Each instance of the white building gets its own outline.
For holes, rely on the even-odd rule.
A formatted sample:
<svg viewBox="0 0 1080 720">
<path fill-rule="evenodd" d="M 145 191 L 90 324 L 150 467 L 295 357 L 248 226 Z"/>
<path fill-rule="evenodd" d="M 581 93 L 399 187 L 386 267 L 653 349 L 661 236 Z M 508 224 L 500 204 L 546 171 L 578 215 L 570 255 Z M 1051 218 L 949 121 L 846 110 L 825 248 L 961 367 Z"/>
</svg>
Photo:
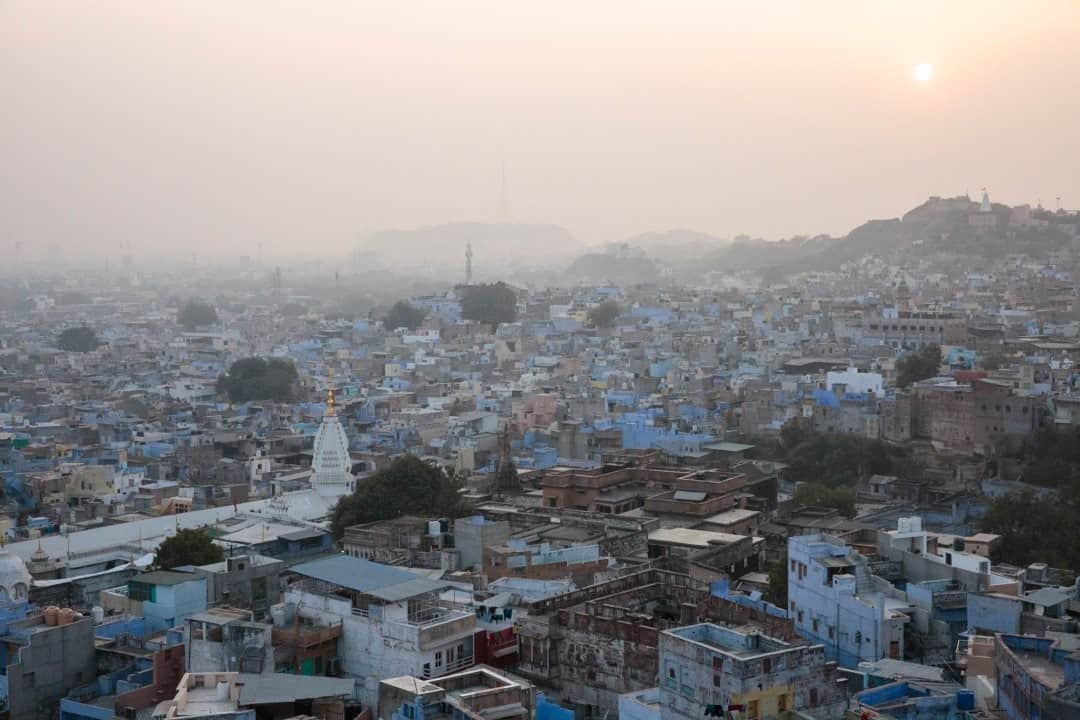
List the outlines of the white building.
<svg viewBox="0 0 1080 720">
<path fill-rule="evenodd" d="M 883 377 L 880 373 L 870 372 L 860 372 L 857 368 L 849 367 L 842 371 L 828 371 L 826 377 L 826 389 L 833 392 L 835 385 L 844 385 L 847 392 L 860 393 L 868 393 L 872 392 L 879 397 L 883 395 Z"/>
<path fill-rule="evenodd" d="M 473 636 L 476 629 L 475 613 L 458 610 L 440 598 L 441 593 L 454 585 L 443 581 L 435 581 L 403 569 L 344 555 L 338 555 L 300 564 L 291 570 L 302 578 L 285 591 L 283 611 L 275 614 L 275 622 L 288 622 L 290 616 L 324 625 L 342 625 L 342 635 L 339 641 L 340 670 L 345 674 L 360 679 L 358 696 L 365 705 L 372 706 L 377 702 L 379 679 L 403 675 L 429 679 L 456 672 L 474 664 Z"/>
</svg>

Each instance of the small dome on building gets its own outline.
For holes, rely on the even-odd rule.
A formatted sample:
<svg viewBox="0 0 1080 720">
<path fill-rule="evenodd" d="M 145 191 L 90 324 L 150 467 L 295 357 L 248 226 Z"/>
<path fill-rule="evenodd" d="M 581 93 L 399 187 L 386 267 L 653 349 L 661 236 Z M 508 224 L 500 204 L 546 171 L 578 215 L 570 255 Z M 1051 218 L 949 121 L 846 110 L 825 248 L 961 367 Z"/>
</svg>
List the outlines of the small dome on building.
<svg viewBox="0 0 1080 720">
<path fill-rule="evenodd" d="M 0 552 L 0 602 L 14 600 L 26 600 L 32 579 L 23 560 L 16 555 L 8 552 Z"/>
</svg>

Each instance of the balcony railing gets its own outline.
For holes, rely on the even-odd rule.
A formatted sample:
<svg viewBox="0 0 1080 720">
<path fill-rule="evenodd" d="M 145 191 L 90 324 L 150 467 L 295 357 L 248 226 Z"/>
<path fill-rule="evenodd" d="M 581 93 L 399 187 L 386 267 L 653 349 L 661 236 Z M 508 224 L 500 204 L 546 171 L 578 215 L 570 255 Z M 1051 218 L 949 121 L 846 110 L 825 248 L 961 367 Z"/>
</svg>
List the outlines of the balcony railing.
<svg viewBox="0 0 1080 720">
<path fill-rule="evenodd" d="M 287 645 L 300 648 L 310 648 L 333 640 L 342 636 L 343 629 L 341 623 L 323 627 L 301 625 L 284 627 L 273 627 L 273 644 L 278 645 Z"/>
<path fill-rule="evenodd" d="M 943 608 L 949 608 L 966 607 L 967 601 L 967 593 L 964 591 L 945 591 L 933 593 L 933 602 L 935 606 Z"/>
<path fill-rule="evenodd" d="M 446 618 L 420 626 L 418 638 L 420 647 L 425 648 L 444 640 L 461 635 L 468 635 L 473 633 L 475 629 L 475 615 L 471 613 L 454 612 L 449 614 Z"/>
</svg>

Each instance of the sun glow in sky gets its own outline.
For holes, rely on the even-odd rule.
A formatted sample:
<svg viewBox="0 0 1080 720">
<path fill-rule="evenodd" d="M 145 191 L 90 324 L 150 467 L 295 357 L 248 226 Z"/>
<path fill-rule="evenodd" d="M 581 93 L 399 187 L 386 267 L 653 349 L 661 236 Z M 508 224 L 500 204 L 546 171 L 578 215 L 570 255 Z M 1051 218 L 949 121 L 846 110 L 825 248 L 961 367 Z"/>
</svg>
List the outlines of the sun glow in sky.
<svg viewBox="0 0 1080 720">
<path fill-rule="evenodd" d="M 822 232 L 845 233 L 869 218 L 893 218 L 933 194 L 949 196 L 988 184 L 1002 202 L 1019 203 L 1061 195 L 1066 206 L 1080 205 L 1080 148 L 1074 121 L 1080 110 L 1080 1 L 941 0 L 744 3 L 733 0 L 677 0 L 671 3 L 547 0 L 394 3 L 221 0 L 1 0 L 0 25 L 0 258 L 16 240 L 43 258 L 51 245 L 92 255 L 125 243 L 164 251 L 309 252 L 312 247 L 343 254 L 367 231 L 500 218 L 503 166 L 513 222 L 561 224 L 586 243 L 617 241 L 648 230 L 687 228 L 729 237 L 741 232 L 773 238 Z"/>
</svg>

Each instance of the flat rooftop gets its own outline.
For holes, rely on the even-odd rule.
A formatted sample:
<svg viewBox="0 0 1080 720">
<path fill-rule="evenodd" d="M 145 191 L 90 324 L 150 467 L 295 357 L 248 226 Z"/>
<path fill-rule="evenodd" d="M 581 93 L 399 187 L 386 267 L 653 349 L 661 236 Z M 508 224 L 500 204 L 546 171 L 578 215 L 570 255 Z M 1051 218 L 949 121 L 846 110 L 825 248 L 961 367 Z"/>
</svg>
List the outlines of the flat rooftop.
<svg viewBox="0 0 1080 720">
<path fill-rule="evenodd" d="M 1014 654 L 1022 665 L 1032 677 L 1045 687 L 1052 689 L 1056 689 L 1064 683 L 1064 667 L 1054 663 L 1048 658 L 1040 654 L 1013 650 Z"/>
<path fill-rule="evenodd" d="M 708 623 L 703 623 L 664 631 L 663 635 L 673 636 L 737 658 L 746 659 L 765 654 L 793 649 L 794 645 L 754 632 L 744 632 Z"/>
<path fill-rule="evenodd" d="M 437 592 L 449 586 L 449 582 L 439 582 L 420 577 L 404 569 L 341 554 L 302 563 L 291 568 L 296 574 L 359 592 L 389 602 L 396 602 L 427 593 Z"/>
<path fill-rule="evenodd" d="M 436 693 L 440 692 L 444 689 L 431 682 L 417 678 L 413 676 L 400 676 L 381 680 L 379 684 L 384 684 L 402 690 L 418 694 Z"/>
<path fill-rule="evenodd" d="M 732 524 L 752 518 L 761 515 L 759 511 L 740 508 L 734 508 L 706 518 L 704 522 L 722 525 L 727 525 Z"/>
<path fill-rule="evenodd" d="M 228 698 L 222 699 L 220 698 L 216 687 L 198 687 L 189 689 L 187 693 L 187 702 L 182 711 L 178 710 L 177 717 L 203 717 L 211 715 L 233 712 L 238 708 L 237 702 Z"/>
<path fill-rule="evenodd" d="M 726 533 L 686 528 L 667 528 L 649 532 L 648 541 L 653 542 L 704 548 L 713 546 L 728 545 L 741 541 L 747 536 Z"/>
<path fill-rule="evenodd" d="M 248 565 L 252 567 L 259 567 L 269 565 L 285 565 L 284 561 L 274 558 L 257 554 L 247 554 Z M 209 572 L 218 573 L 223 573 L 228 572 L 228 561 L 224 560 L 219 562 L 196 567 Z"/>
</svg>

